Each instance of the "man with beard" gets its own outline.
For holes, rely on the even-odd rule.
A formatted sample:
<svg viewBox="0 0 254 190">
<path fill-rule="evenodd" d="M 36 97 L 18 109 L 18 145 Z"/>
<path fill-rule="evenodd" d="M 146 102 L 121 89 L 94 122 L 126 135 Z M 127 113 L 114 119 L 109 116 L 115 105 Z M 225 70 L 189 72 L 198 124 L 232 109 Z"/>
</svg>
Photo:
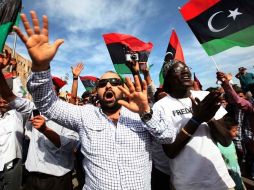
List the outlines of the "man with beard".
<svg viewBox="0 0 254 190">
<path fill-rule="evenodd" d="M 191 79 L 191 75 L 190 68 L 180 61 L 172 61 L 168 69 L 164 82 L 163 88 L 169 95 L 158 101 L 153 107 L 154 113 L 153 117 L 158 117 L 160 118 L 156 125 L 164 125 L 172 130 L 173 128 L 178 131 L 174 142 L 170 144 L 164 144 L 163 147 L 166 154 L 170 159 L 168 163 L 171 171 L 171 180 L 176 190 L 198 190 L 202 189 L 217 190 L 226 190 L 234 187 L 234 183 L 229 174 L 219 150 L 212 140 L 214 140 L 224 144 L 226 146 L 228 145 L 227 132 L 220 126 L 218 121 L 210 121 L 213 117 L 217 119 L 221 118 L 226 113 L 218 104 L 220 94 L 215 92 L 210 93 L 203 91 L 191 91 L 193 83 Z M 157 150 L 155 158 L 157 163 L 163 163 L 166 158 L 161 147 L 161 151 Z M 149 121 L 146 123 L 151 127 L 158 127 Z M 164 169 L 168 169 L 166 164 Z"/>
<path fill-rule="evenodd" d="M 97 84 L 97 91 L 101 106 L 101 109 L 90 104 L 83 106 L 78 106 L 69 104 L 58 99 L 52 89 L 52 85 L 51 76 L 49 68 L 51 62 L 63 40 L 58 40 L 51 46 L 48 41 L 48 21 L 46 16 L 43 16 L 43 28 L 40 30 L 38 18 L 35 12 L 31 10 L 31 14 L 33 25 L 33 31 L 24 13 L 20 15 L 28 35 L 27 38 L 16 26 L 15 30 L 26 46 L 33 63 L 32 66 L 32 73 L 28 81 L 28 88 L 33 97 L 36 107 L 40 110 L 42 114 L 53 120 L 63 126 L 78 132 L 80 137 L 81 145 L 81 150 L 84 155 L 83 165 L 85 170 L 86 176 L 84 190 L 131 190 L 135 189 L 144 190 L 150 190 L 151 168 L 151 142 L 152 138 L 151 134 L 160 140 L 166 143 L 170 143 L 174 140 L 175 130 L 169 130 L 162 128 L 149 128 L 142 122 L 151 119 L 152 113 L 147 100 L 147 87 L 144 81 L 142 89 L 139 79 L 135 75 L 135 88 L 130 79 L 126 79 L 130 92 L 123 88 L 123 83 L 118 74 L 111 72 L 107 72 L 101 76 Z M 129 102 L 123 101 L 123 91 L 128 97 Z M 127 109 L 119 104 L 129 107 Z M 14 103 L 19 100 L 15 98 Z"/>
</svg>

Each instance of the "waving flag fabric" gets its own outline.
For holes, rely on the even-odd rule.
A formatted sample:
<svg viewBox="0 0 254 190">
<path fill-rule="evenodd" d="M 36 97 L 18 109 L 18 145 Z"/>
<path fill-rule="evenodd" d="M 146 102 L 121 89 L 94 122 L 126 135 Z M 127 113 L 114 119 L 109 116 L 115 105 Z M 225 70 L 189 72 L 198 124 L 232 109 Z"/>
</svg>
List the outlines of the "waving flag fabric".
<svg viewBox="0 0 254 190">
<path fill-rule="evenodd" d="M 108 34 L 104 34 L 103 37 L 109 52 L 112 61 L 114 65 L 114 67 L 117 73 L 122 74 L 131 74 L 131 72 L 127 66 L 126 65 L 126 54 L 128 54 L 128 52 L 133 52 L 138 53 L 139 61 L 142 62 L 147 62 L 151 49 L 152 51 L 153 44 L 149 42 L 147 43 L 146 43 L 133 36 L 126 34 L 115 33 L 112 33 Z"/>
<path fill-rule="evenodd" d="M 65 84 L 66 86 L 67 82 L 58 77 L 54 76 L 52 76 L 52 80 L 54 85 L 56 85 L 60 90 Z"/>
<path fill-rule="evenodd" d="M 191 0 L 181 8 L 180 11 L 184 19 L 187 23 L 209 56 L 213 55 L 228 49 L 235 46 L 245 47 L 254 45 L 254 2 L 253 0 Z"/>
<path fill-rule="evenodd" d="M 202 85 L 199 80 L 196 76 L 195 72 L 194 75 L 194 81 L 196 86 L 197 84 L 197 88 L 200 90 L 202 90 Z"/>
<path fill-rule="evenodd" d="M 22 4 L 22 1 L 20 0 L 1 0 L 0 3 L 0 52 L 2 52 L 6 39 L 8 35 L 12 30 L 12 28 L 15 23 L 17 19 L 18 13 L 20 12 Z"/>
<path fill-rule="evenodd" d="M 172 30 L 172 32 L 167 49 L 166 54 L 164 60 L 164 62 L 159 75 L 160 84 L 162 85 L 164 81 L 164 79 L 168 65 L 172 59 L 173 60 L 183 61 L 181 62 L 185 63 L 184 57 L 181 45 L 177 35 L 175 31 L 176 30 Z"/>
<path fill-rule="evenodd" d="M 82 83 L 84 86 L 86 90 L 86 91 L 90 91 L 90 92 L 94 90 L 96 87 L 96 83 L 98 79 L 99 78 L 97 78 L 93 76 L 80 76 L 80 81 L 81 79 Z"/>
</svg>

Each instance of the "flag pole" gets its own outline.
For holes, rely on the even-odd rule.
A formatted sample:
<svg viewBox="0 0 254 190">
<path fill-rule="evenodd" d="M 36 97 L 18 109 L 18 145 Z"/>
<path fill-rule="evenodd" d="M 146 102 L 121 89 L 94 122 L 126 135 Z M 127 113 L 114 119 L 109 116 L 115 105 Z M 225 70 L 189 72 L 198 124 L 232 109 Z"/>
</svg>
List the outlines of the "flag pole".
<svg viewBox="0 0 254 190">
<path fill-rule="evenodd" d="M 15 31 L 14 33 L 14 39 L 12 53 L 12 58 L 16 57 L 15 56 L 16 47 L 17 39 L 17 35 Z"/>
<path fill-rule="evenodd" d="M 217 71 L 219 71 L 219 68 L 214 58 L 212 57 L 214 56 L 210 56 L 210 57 L 212 60 L 215 66 Z"/>
</svg>

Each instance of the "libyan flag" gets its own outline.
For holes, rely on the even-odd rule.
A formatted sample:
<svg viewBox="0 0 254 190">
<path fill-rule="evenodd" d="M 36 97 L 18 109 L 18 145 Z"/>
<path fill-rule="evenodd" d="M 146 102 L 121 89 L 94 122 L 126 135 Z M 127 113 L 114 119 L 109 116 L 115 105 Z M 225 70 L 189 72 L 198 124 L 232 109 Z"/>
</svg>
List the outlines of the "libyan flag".
<svg viewBox="0 0 254 190">
<path fill-rule="evenodd" d="M 181 8 L 180 11 L 185 21 L 186 21 L 196 37 L 209 56 L 211 56 L 235 46 L 245 47 L 254 45 L 254 0 L 191 0 Z"/>
<path fill-rule="evenodd" d="M 58 77 L 54 76 L 52 76 L 52 80 L 53 84 L 59 88 L 60 90 L 65 84 L 66 86 L 67 82 Z"/>
<path fill-rule="evenodd" d="M 117 73 L 122 74 L 131 74 L 131 72 L 127 66 L 126 65 L 126 54 L 131 51 L 132 52 L 138 53 L 139 58 L 139 62 L 147 62 L 150 52 L 154 44 L 150 43 L 151 42 L 146 43 L 133 36 L 126 34 L 114 33 L 110 33 L 108 34 L 104 34 L 103 37 L 109 52 L 112 61 L 114 65 L 114 67 Z"/>
<path fill-rule="evenodd" d="M 98 79 L 99 78 L 97 78 L 93 76 L 80 76 L 80 79 L 86 90 L 87 91 L 91 91 L 89 92 L 93 91 L 96 87 L 96 83 Z"/>
<path fill-rule="evenodd" d="M 197 79 L 195 72 L 194 75 L 194 81 L 196 86 L 197 84 L 197 88 L 200 90 L 202 90 L 202 85 L 198 78 Z"/>
<path fill-rule="evenodd" d="M 185 63 L 184 57 L 181 45 L 177 35 L 175 31 L 176 30 L 172 30 L 172 33 L 169 42 L 166 52 L 165 59 L 164 57 L 164 62 L 159 75 L 159 79 L 161 86 L 164 82 L 164 78 L 168 69 L 170 65 L 170 61 L 177 60 L 182 62 Z"/>
<path fill-rule="evenodd" d="M 13 25 L 15 24 L 19 12 L 20 12 L 22 4 L 22 1 L 20 0 L 1 0 L 0 3 L 0 52 L 2 52 L 6 39 L 8 35 L 12 30 Z"/>
</svg>

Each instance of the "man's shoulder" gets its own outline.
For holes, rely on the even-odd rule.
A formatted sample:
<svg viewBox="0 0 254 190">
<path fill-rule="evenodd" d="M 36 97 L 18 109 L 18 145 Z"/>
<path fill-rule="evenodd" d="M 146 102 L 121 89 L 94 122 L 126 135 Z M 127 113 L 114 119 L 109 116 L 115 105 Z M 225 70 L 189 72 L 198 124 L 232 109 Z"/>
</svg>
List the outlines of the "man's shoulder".
<svg viewBox="0 0 254 190">
<path fill-rule="evenodd" d="M 173 99 L 172 97 L 168 95 L 164 97 L 156 102 L 154 105 L 164 105 L 173 101 L 174 101 L 174 97 Z"/>
<path fill-rule="evenodd" d="M 205 98 L 210 92 L 208 91 L 197 91 L 191 90 L 191 93 L 194 98 L 197 98 L 201 100 Z"/>
<path fill-rule="evenodd" d="M 13 120 L 11 119 L 17 120 L 17 119 L 22 121 L 23 120 L 22 115 L 21 113 L 16 111 L 15 109 L 12 109 L 8 111 L 3 115 L 5 116 L 0 119 L 5 120 L 6 119 L 7 120 L 11 120 L 9 119 Z"/>
</svg>

